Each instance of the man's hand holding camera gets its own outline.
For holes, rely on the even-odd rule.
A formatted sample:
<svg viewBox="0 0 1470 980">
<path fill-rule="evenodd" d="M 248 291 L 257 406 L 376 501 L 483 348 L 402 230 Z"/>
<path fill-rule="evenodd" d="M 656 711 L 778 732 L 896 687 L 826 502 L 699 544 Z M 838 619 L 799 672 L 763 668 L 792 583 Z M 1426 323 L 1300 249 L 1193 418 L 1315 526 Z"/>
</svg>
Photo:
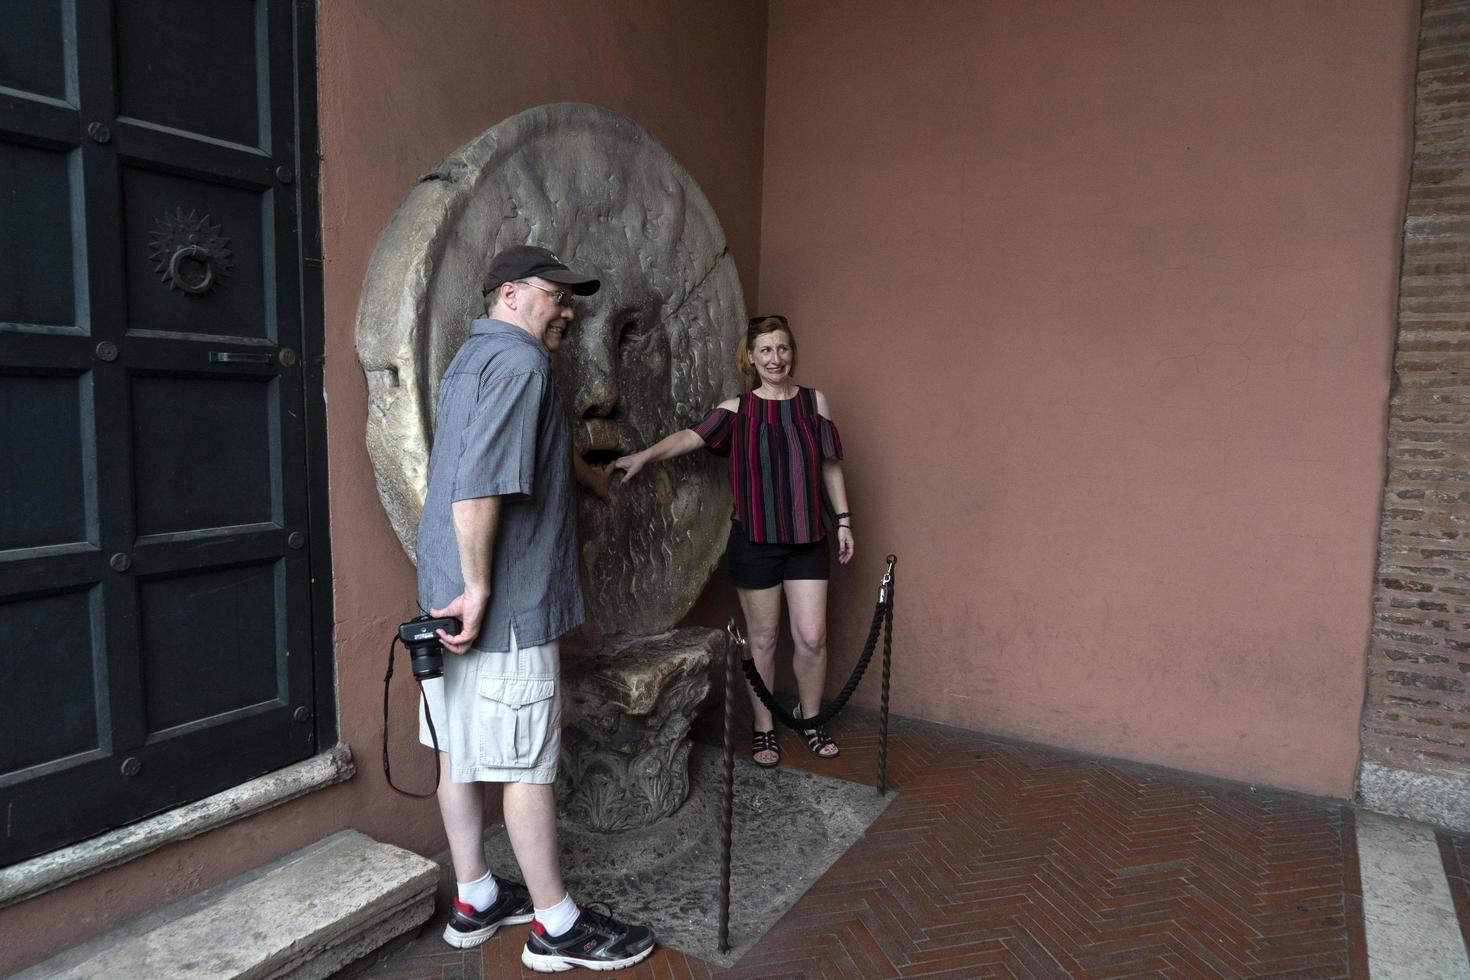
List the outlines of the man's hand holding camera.
<svg viewBox="0 0 1470 980">
<path fill-rule="evenodd" d="M 437 633 L 444 648 L 457 655 L 464 655 L 470 650 L 479 633 L 485 611 L 488 607 L 489 590 L 473 590 L 467 587 L 465 592 L 454 599 L 445 608 L 430 610 L 433 617 L 452 617 L 460 621 L 461 629 L 459 633 L 450 636 L 442 627 Z"/>
<path fill-rule="evenodd" d="M 451 616 L 460 620 L 462 627 L 458 634 L 450 635 L 444 630 L 439 631 L 441 642 L 450 652 L 460 656 L 469 652 L 480 631 L 491 595 L 491 569 L 493 549 L 500 518 L 500 498 L 491 496 L 458 500 L 453 503 L 451 511 L 464 583 L 463 592 L 442 609 L 431 611 L 434 616 Z"/>
</svg>

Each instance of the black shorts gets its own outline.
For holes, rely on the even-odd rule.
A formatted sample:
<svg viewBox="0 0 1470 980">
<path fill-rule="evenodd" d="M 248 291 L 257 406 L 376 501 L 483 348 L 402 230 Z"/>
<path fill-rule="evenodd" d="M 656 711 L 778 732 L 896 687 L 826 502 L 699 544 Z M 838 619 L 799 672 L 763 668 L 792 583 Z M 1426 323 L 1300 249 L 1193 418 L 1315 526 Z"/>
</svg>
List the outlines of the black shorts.
<svg viewBox="0 0 1470 980">
<path fill-rule="evenodd" d="M 806 544 L 789 544 L 755 543 L 748 541 L 739 523 L 732 522 L 727 552 L 729 578 L 736 588 L 760 590 L 777 586 L 788 580 L 829 580 L 829 557 L 826 539 Z"/>
</svg>

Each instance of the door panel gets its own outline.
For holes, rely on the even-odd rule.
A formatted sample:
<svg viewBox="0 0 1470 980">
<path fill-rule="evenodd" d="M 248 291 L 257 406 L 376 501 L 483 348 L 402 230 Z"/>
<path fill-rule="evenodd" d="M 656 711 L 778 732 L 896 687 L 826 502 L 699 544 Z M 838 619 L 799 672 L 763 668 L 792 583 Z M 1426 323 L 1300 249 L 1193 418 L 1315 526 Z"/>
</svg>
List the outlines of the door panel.
<svg viewBox="0 0 1470 980">
<path fill-rule="evenodd" d="M 85 481 L 93 475 L 89 450 L 91 446 L 91 412 L 79 377 L 0 374 L 0 433 L 26 433 L 25 441 L 46 450 L 33 458 L 21 459 L 13 452 L 0 451 L 0 551 L 89 541 L 90 536 L 89 499 Z M 2 445 L 15 449 L 20 440 L 6 437 Z"/>
<path fill-rule="evenodd" d="M 0 657 L 0 678 L 10 710 L 0 714 L 0 772 L 12 773 L 100 748 L 99 703 L 95 681 L 98 667 L 94 637 L 97 624 L 93 609 L 93 590 L 83 589 L 64 593 L 25 598 L 0 604 L 0 650 L 33 650 L 45 655 L 45 659 L 14 656 Z M 59 700 L 54 697 L 56 689 L 66 689 L 68 696 Z M 44 740 L 33 737 L 36 732 L 47 733 Z"/>
<path fill-rule="evenodd" d="M 314 661 L 307 419 L 315 409 L 303 383 L 301 200 L 297 192 L 297 16 L 287 0 L 201 4 L 187 0 L 108 4 L 97 0 L 19 0 L 0 4 L 0 330 L 0 764 L 0 866 L 220 790 L 310 755 L 316 750 Z"/>
<path fill-rule="evenodd" d="M 128 165 L 122 172 L 127 294 L 130 330 L 152 333 L 205 334 L 265 341 L 275 340 L 274 297 L 266 293 L 266 264 L 272 261 L 270 242 L 274 201 L 268 187 L 244 189 Z M 207 257 L 188 255 L 175 260 L 176 253 L 193 248 L 210 253 Z"/>
<path fill-rule="evenodd" d="M 0 142 L 0 198 L 6 218 L 0 222 L 0 321 L 40 327 L 64 327 L 76 325 L 76 270 L 74 261 L 75 243 L 70 229 L 76 220 L 72 204 L 79 186 L 78 158 L 75 152 Z"/>
<path fill-rule="evenodd" d="M 33 0 L 9 0 L 0 6 L 0 86 L 63 100 L 66 95 L 66 41 L 70 33 L 63 4 Z"/>
<path fill-rule="evenodd" d="M 162 377 L 142 377 L 133 379 L 134 479 L 138 536 L 282 521 L 276 491 L 281 460 L 273 448 L 273 404 L 280 395 L 275 384 L 250 381 Z"/>
<path fill-rule="evenodd" d="M 289 689 L 288 679 L 278 673 L 277 651 L 286 648 L 282 563 L 276 561 L 150 578 L 140 583 L 139 614 L 147 724 L 150 739 L 186 724 L 260 706 L 285 707 Z M 220 684 L 220 677 L 239 678 L 236 683 Z"/>
<path fill-rule="evenodd" d="M 267 48 L 265 5 L 234 2 L 213 4 L 206 17 L 198 0 L 150 0 L 146 3 L 121 3 L 116 10 L 119 111 L 124 117 L 247 146 L 266 146 L 271 132 L 262 122 L 261 95 L 269 87 L 269 65 L 262 57 Z"/>
</svg>

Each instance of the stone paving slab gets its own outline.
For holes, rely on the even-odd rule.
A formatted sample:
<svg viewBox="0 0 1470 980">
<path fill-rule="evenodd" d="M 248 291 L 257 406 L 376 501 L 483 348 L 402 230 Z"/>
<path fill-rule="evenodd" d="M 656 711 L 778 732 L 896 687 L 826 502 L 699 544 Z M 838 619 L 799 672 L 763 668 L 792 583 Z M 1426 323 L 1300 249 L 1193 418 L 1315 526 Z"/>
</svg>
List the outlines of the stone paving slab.
<svg viewBox="0 0 1470 980">
<path fill-rule="evenodd" d="M 278 977 L 317 978 L 326 976 L 398 935 L 417 927 L 431 915 L 439 867 L 432 861 L 349 830 L 333 835 L 268 866 L 170 906 L 63 953 L 16 976 L 15 980 L 106 978 L 189 978 L 195 980 Z"/>
<path fill-rule="evenodd" d="M 1460 929 L 1443 858 L 1433 827 L 1375 813 L 1362 812 L 1357 815 L 1357 839 L 1361 869 L 1370 974 L 1399 980 L 1470 980 L 1470 961 Z"/>
</svg>

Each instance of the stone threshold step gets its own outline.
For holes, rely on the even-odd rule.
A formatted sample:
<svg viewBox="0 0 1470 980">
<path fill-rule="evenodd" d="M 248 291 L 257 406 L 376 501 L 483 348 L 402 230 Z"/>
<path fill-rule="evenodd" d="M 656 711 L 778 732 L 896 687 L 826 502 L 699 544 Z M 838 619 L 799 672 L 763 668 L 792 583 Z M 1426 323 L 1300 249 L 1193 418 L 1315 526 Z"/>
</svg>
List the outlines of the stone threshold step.
<svg viewBox="0 0 1470 980">
<path fill-rule="evenodd" d="M 296 980 L 323 978 L 427 920 L 432 915 L 440 868 L 434 861 L 349 830 L 339 832 L 259 869 L 161 909 L 68 950 L 15 976 L 14 980 L 187 977 L 193 980 L 290 977 Z"/>
</svg>

